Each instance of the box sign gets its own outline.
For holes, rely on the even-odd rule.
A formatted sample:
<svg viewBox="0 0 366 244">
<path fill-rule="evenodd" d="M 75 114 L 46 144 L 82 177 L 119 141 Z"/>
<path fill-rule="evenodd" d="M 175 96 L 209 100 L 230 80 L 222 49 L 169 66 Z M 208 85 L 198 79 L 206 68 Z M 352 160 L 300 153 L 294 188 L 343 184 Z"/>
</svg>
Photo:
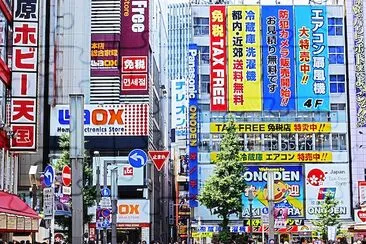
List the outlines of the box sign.
<svg viewBox="0 0 366 244">
<path fill-rule="evenodd" d="M 118 105 L 85 105 L 84 116 L 84 135 L 87 136 L 148 136 L 148 128 L 149 106 L 148 104 L 120 104 Z M 50 136 L 59 136 L 65 133 L 69 133 L 70 116 L 69 105 L 57 105 L 51 109 L 51 123 Z"/>
<path fill-rule="evenodd" d="M 117 223 L 150 223 L 150 204 L 149 200 L 141 199 L 135 199 L 131 200 L 118 200 L 117 207 Z"/>
<path fill-rule="evenodd" d="M 14 23 L 13 21 L 12 62 L 12 84 L 10 104 L 10 118 L 11 130 L 17 135 L 10 140 L 10 149 L 17 151 L 35 151 L 37 148 L 37 140 L 38 95 L 38 47 L 39 43 L 38 32 L 39 28 L 38 24 L 39 18 L 38 12 L 39 6 L 39 1 L 27 1 L 15 0 L 13 3 L 14 8 L 13 13 Z"/>
<path fill-rule="evenodd" d="M 100 177 L 99 182 L 102 183 L 104 178 L 104 165 L 106 164 L 108 169 L 107 180 L 107 184 L 110 185 L 111 183 L 110 178 L 111 180 L 111 169 L 115 167 L 116 164 L 118 168 L 118 186 L 140 186 L 144 185 L 144 167 L 140 168 L 135 168 L 131 166 L 128 162 L 128 157 L 99 157 L 101 158 L 93 157 L 93 185 L 95 185 L 97 177 L 96 174 L 97 163 L 99 160 L 100 170 Z"/>
<path fill-rule="evenodd" d="M 306 219 L 317 219 L 317 214 L 321 212 L 321 205 L 324 201 L 326 194 L 331 194 L 335 199 L 339 200 L 339 205 L 332 210 L 339 213 L 341 219 L 346 219 L 351 218 L 350 177 L 349 168 L 349 164 L 332 164 L 305 164 L 306 198 Z"/>
</svg>

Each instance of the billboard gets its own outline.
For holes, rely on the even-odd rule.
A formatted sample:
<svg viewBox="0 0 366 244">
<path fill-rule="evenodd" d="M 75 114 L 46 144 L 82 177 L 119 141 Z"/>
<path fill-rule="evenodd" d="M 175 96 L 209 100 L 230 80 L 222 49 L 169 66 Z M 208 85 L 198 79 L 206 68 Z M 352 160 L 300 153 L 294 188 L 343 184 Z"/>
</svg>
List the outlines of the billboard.
<svg viewBox="0 0 366 244">
<path fill-rule="evenodd" d="M 318 163 L 323 163 L 332 162 L 333 157 L 332 156 L 332 152 L 328 151 L 320 151 L 322 152 L 317 151 L 295 152 L 290 151 L 284 152 L 254 152 L 239 152 L 239 160 L 244 163 L 252 163 L 256 162 L 261 163 L 305 163 L 309 162 Z M 218 152 L 210 152 L 210 158 L 211 162 L 216 161 Z"/>
<path fill-rule="evenodd" d="M 121 27 L 120 43 L 121 63 L 121 94 L 126 95 L 148 95 L 149 88 L 148 69 L 149 41 L 149 0 L 143 1 L 123 1 L 121 12 L 122 12 Z"/>
<path fill-rule="evenodd" d="M 326 6 L 318 5 L 314 5 L 310 6 L 295 6 L 296 53 L 297 81 L 296 85 L 297 91 L 297 107 L 298 111 L 329 111 L 330 107 L 329 100 L 329 89 L 328 64 L 327 31 L 328 33 Z"/>
<path fill-rule="evenodd" d="M 293 6 L 262 6 L 262 31 L 263 53 L 263 110 L 271 111 L 296 110 L 295 103 L 295 69 L 294 46 L 293 13 Z"/>
<path fill-rule="evenodd" d="M 197 207 L 198 205 L 197 199 L 198 191 L 198 175 L 197 171 L 198 161 L 198 118 L 199 111 L 198 110 L 198 50 L 196 44 L 189 44 L 188 65 L 188 88 L 189 108 L 188 112 L 189 116 L 189 135 L 188 139 L 189 151 L 189 166 L 188 164 L 189 172 L 189 207 Z"/>
<path fill-rule="evenodd" d="M 140 186 L 144 185 L 144 167 L 139 168 L 135 168 L 130 165 L 128 161 L 128 157 L 93 157 L 93 185 L 96 185 L 97 176 L 96 172 L 97 170 L 97 164 L 99 163 L 100 174 L 99 181 L 102 185 L 104 177 L 104 166 L 106 165 L 108 170 L 107 173 L 107 185 L 111 185 L 111 171 L 116 165 L 118 173 L 117 184 L 120 186 Z"/>
<path fill-rule="evenodd" d="M 171 94 L 171 126 L 175 131 L 175 143 L 182 143 L 186 146 L 187 132 L 187 124 L 188 104 L 187 87 L 186 80 L 183 79 L 179 80 L 172 80 L 171 85 L 172 83 Z"/>
<path fill-rule="evenodd" d="M 127 104 L 105 105 L 92 105 L 86 104 L 84 112 L 84 136 L 147 136 L 149 129 L 149 104 L 145 104 Z M 51 113 L 50 136 L 60 136 L 65 133 L 69 133 L 70 125 L 70 113 L 68 105 L 57 105 L 51 108 Z"/>
<path fill-rule="evenodd" d="M 223 5 L 210 5 L 210 72 L 210 111 L 227 111 L 228 106 L 227 73 L 226 45 L 226 7 Z"/>
<path fill-rule="evenodd" d="M 130 200 L 124 199 L 122 200 L 118 200 L 117 205 L 117 223 L 150 223 L 150 200 L 142 199 L 132 199 Z"/>
<path fill-rule="evenodd" d="M 262 111 L 261 58 L 260 13 L 260 6 L 228 6 L 228 72 L 229 110 L 232 111 Z"/>
<path fill-rule="evenodd" d="M 107 34 L 91 34 L 91 77 L 119 77 L 120 73 L 119 66 L 118 67 L 119 61 L 119 46 L 120 44 L 119 39 L 119 35 Z"/>
<path fill-rule="evenodd" d="M 331 132 L 332 127 L 330 122 L 326 122 L 323 123 L 315 122 L 286 123 L 282 122 L 278 123 L 256 122 L 258 123 L 235 123 L 237 133 L 326 133 Z M 210 123 L 210 133 L 224 133 L 227 123 Z"/>
<path fill-rule="evenodd" d="M 323 202 L 327 193 L 331 193 L 333 197 L 339 201 L 339 205 L 332 210 L 340 214 L 340 219 L 347 219 L 351 218 L 350 178 L 349 164 L 305 164 L 306 190 L 306 219 L 317 219 L 317 214 L 321 212 L 321 205 Z"/>
<path fill-rule="evenodd" d="M 10 149 L 16 151 L 33 151 L 37 150 L 37 140 L 38 94 L 38 63 L 39 27 L 38 23 L 39 19 L 38 8 L 39 10 L 39 1 L 25 1 L 15 0 L 13 3 L 13 27 L 12 56 L 12 84 L 10 104 L 10 125 L 11 129 L 16 135 L 10 139 Z"/>
<path fill-rule="evenodd" d="M 254 190 L 253 209 L 253 217 L 260 217 L 264 213 L 268 212 L 268 203 L 267 198 L 268 194 L 267 181 L 267 171 L 269 170 L 274 171 L 274 180 L 275 184 L 274 191 L 274 207 L 277 209 L 287 209 L 287 216 L 290 218 L 295 218 L 304 217 L 304 185 L 303 168 L 299 165 L 294 166 L 246 166 L 247 170 L 244 174 L 245 181 L 248 187 Z M 244 207 L 243 212 L 243 217 L 250 217 L 249 208 L 248 193 L 247 189 L 242 199 Z"/>
</svg>

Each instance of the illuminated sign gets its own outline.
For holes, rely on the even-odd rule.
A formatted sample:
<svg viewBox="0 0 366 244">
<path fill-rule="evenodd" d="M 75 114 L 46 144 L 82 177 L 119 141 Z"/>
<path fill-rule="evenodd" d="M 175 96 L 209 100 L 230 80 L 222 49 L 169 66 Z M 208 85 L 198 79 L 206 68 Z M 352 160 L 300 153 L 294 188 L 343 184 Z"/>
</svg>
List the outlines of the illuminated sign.
<svg viewBox="0 0 366 244">
<path fill-rule="evenodd" d="M 117 223 L 150 223 L 150 201 L 148 200 L 135 199 L 131 200 L 127 200 L 123 199 L 124 200 L 118 200 L 117 207 Z"/>
<path fill-rule="evenodd" d="M 148 132 L 149 104 L 120 104 L 118 105 L 85 105 L 84 116 L 84 130 L 85 136 L 147 136 Z M 69 124 L 70 122 L 69 105 L 57 105 L 51 109 L 51 123 L 50 136 L 59 136 L 65 133 L 69 133 Z"/>
</svg>

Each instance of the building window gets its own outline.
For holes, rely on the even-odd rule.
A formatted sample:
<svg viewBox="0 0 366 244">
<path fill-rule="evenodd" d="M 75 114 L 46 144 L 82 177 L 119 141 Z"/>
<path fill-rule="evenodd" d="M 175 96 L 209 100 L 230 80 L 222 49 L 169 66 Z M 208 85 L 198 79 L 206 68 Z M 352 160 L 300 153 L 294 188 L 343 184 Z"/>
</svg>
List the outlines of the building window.
<svg viewBox="0 0 366 244">
<path fill-rule="evenodd" d="M 295 134 L 281 134 L 281 150 L 284 151 L 292 151 L 296 150 L 296 138 Z"/>
<path fill-rule="evenodd" d="M 194 20 L 194 27 L 193 25 L 194 31 L 194 35 L 196 36 L 209 35 L 209 18 L 195 17 Z"/>
<path fill-rule="evenodd" d="M 342 150 L 340 151 L 346 150 L 346 134 L 342 134 L 337 133 L 333 134 L 332 135 L 332 150 Z"/>
<path fill-rule="evenodd" d="M 330 135 L 328 134 L 316 134 L 315 145 L 315 150 L 328 151 L 330 150 Z"/>
<path fill-rule="evenodd" d="M 345 75 L 330 75 L 330 93 L 344 93 L 345 91 Z"/>
<path fill-rule="evenodd" d="M 201 81 L 200 79 L 201 87 L 200 87 L 201 89 L 201 94 L 209 94 L 210 92 L 210 76 L 208 75 L 201 75 L 200 77 Z"/>
<path fill-rule="evenodd" d="M 209 46 L 198 46 L 198 49 L 200 53 L 200 56 L 201 64 L 209 64 Z"/>
<path fill-rule="evenodd" d="M 344 47 L 342 46 L 329 46 L 329 64 L 344 64 Z"/>
<path fill-rule="evenodd" d="M 304 151 L 306 151 L 313 150 L 313 139 L 312 134 L 299 134 L 298 137 L 299 150 Z"/>
<path fill-rule="evenodd" d="M 346 107 L 346 104 L 341 103 L 337 104 L 339 103 L 332 103 L 331 106 L 331 110 L 334 111 L 344 111 Z"/>
<path fill-rule="evenodd" d="M 328 18 L 328 35 L 331 36 L 342 36 L 343 34 L 343 19 L 341 18 L 336 18 L 332 17 L 334 18 Z"/>
<path fill-rule="evenodd" d="M 261 134 L 248 134 L 247 137 L 247 147 L 246 147 L 248 151 L 262 151 L 262 145 Z"/>
<path fill-rule="evenodd" d="M 278 149 L 278 134 L 265 134 L 264 137 L 264 151 L 277 151 Z"/>
</svg>

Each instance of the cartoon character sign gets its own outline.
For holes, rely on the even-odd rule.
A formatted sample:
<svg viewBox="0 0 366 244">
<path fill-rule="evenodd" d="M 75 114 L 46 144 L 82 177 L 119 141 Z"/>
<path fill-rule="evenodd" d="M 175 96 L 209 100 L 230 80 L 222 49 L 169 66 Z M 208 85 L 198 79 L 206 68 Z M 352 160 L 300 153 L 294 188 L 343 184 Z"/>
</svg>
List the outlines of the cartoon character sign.
<svg viewBox="0 0 366 244">
<path fill-rule="evenodd" d="M 298 165 L 299 166 L 247 166 L 247 170 L 244 175 L 247 186 L 252 189 L 254 194 L 253 205 L 253 217 L 259 217 L 268 210 L 268 196 L 267 175 L 267 171 L 270 170 L 274 171 L 274 202 L 275 208 L 281 209 L 287 209 L 287 215 L 291 218 L 295 218 L 304 217 L 304 179 L 302 166 Z M 244 217 L 249 217 L 249 210 L 248 191 L 246 190 L 242 199 L 243 201 L 244 209 L 243 213 Z"/>
</svg>

